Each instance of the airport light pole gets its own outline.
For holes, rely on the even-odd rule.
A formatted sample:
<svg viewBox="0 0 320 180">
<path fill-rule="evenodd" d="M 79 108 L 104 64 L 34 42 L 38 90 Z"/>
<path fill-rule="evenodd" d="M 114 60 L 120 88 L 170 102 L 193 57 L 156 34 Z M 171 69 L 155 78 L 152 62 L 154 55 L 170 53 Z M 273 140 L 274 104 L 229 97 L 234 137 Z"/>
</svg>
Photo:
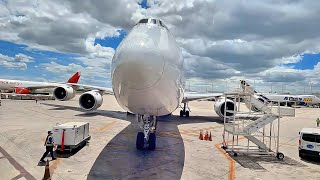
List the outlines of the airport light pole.
<svg viewBox="0 0 320 180">
<path fill-rule="evenodd" d="M 313 83 L 311 81 L 310 84 L 310 91 L 312 95 L 312 87 Z"/>
<path fill-rule="evenodd" d="M 214 83 L 212 81 L 212 94 L 214 91 Z"/>
<path fill-rule="evenodd" d="M 225 88 L 226 93 L 228 89 L 228 82 L 226 78 L 225 83 L 226 87 Z"/>
</svg>

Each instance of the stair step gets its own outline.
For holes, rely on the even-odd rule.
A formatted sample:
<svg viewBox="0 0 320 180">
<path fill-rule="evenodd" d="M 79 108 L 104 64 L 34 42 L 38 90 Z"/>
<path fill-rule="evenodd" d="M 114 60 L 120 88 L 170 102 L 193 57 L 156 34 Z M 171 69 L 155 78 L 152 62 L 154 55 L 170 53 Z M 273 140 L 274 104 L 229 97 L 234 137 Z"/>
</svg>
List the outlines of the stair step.
<svg viewBox="0 0 320 180">
<path fill-rule="evenodd" d="M 267 150 L 268 149 L 266 145 L 258 139 L 253 136 L 249 135 L 247 136 L 243 136 L 246 138 L 250 141 L 255 144 L 261 149 Z"/>
</svg>

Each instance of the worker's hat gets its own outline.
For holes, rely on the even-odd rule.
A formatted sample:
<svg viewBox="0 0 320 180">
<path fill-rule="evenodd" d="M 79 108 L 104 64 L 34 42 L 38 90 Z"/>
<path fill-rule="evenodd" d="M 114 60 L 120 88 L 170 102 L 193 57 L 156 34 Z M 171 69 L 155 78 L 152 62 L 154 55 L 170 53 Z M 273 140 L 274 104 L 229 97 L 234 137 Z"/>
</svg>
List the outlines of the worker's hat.
<svg viewBox="0 0 320 180">
<path fill-rule="evenodd" d="M 49 129 L 48 134 L 52 134 L 52 130 L 51 132 Z"/>
</svg>

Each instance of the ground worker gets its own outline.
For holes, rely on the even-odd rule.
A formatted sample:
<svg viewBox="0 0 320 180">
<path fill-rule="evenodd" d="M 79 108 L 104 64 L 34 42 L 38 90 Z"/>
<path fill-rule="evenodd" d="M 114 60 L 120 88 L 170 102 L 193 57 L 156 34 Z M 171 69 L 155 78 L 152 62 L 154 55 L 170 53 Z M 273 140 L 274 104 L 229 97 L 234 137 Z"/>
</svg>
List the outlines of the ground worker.
<svg viewBox="0 0 320 180">
<path fill-rule="evenodd" d="M 319 117 L 318 119 L 317 117 L 316 124 L 317 122 L 317 127 L 319 127 L 320 121 Z"/>
<path fill-rule="evenodd" d="M 53 154 L 54 142 L 54 140 L 52 136 L 52 132 L 50 131 L 48 131 L 48 135 L 45 142 L 44 146 L 46 146 L 46 152 L 45 152 L 40 160 L 40 162 L 45 162 L 44 159 L 48 154 L 50 152 L 52 159 L 53 160 L 55 160 L 56 159 Z"/>
</svg>

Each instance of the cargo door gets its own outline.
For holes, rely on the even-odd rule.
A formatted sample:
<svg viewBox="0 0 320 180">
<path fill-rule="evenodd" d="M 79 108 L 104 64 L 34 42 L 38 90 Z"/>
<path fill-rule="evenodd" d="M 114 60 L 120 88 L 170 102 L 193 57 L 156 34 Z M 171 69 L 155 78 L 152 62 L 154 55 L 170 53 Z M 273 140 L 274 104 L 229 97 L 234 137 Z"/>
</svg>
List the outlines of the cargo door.
<svg viewBox="0 0 320 180">
<path fill-rule="evenodd" d="M 65 145 L 70 145 L 68 146 L 73 145 L 75 144 L 75 135 L 74 131 L 75 133 L 75 128 L 66 128 L 65 131 Z"/>
<path fill-rule="evenodd" d="M 302 133 L 302 140 L 301 144 L 303 149 L 312 151 L 316 151 L 317 147 L 316 144 L 316 135 L 312 134 L 308 134 L 304 133 L 303 135 Z"/>
<path fill-rule="evenodd" d="M 87 138 L 89 135 L 89 123 L 88 123 L 84 125 L 84 138 Z"/>
<path fill-rule="evenodd" d="M 80 141 L 79 137 L 80 131 L 79 133 L 80 127 L 76 127 L 78 128 L 75 128 L 75 145 L 77 145 Z"/>
<path fill-rule="evenodd" d="M 81 143 L 83 139 L 84 127 L 85 126 L 81 126 L 77 128 L 76 131 L 76 145 L 80 143 L 80 141 Z"/>
<path fill-rule="evenodd" d="M 53 128 L 53 135 L 52 135 L 54 140 L 54 144 L 57 145 L 61 145 L 62 129 L 57 128 Z"/>
</svg>

